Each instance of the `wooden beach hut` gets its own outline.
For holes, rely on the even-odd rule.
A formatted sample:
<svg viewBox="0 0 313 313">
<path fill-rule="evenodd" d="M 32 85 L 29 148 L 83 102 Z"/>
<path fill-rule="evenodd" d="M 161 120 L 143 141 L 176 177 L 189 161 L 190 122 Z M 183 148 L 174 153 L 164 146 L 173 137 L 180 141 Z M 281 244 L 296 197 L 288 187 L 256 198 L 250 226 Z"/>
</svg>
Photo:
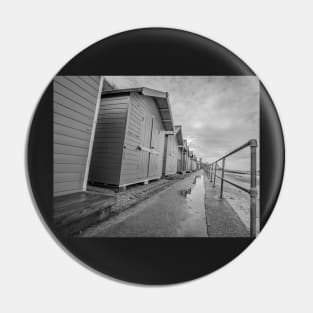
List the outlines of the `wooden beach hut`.
<svg viewBox="0 0 313 313">
<path fill-rule="evenodd" d="M 53 157 L 54 161 L 53 166 L 53 196 L 72 194 L 77 192 L 86 191 L 87 180 L 95 127 L 95 120 L 97 115 L 104 78 L 100 76 L 56 76 L 53 83 Z"/>
<path fill-rule="evenodd" d="M 195 154 L 193 156 L 193 171 L 197 171 L 197 158 Z"/>
<path fill-rule="evenodd" d="M 189 147 L 188 148 L 188 163 L 187 172 L 191 173 L 190 172 L 192 171 L 191 166 L 191 159 L 192 153 Z"/>
<path fill-rule="evenodd" d="M 167 176 L 168 175 L 174 174 L 178 172 L 181 172 L 183 152 L 182 147 L 183 149 L 183 142 L 182 129 L 181 125 L 178 125 L 174 127 L 174 132 L 172 133 L 166 133 L 165 136 L 164 158 L 163 175 Z"/>
<path fill-rule="evenodd" d="M 177 171 L 177 165 L 178 149 L 178 145 L 175 133 L 175 131 L 164 134 L 166 135 L 165 136 L 164 146 L 163 167 L 163 175 L 165 176 L 175 174 Z"/>
<path fill-rule="evenodd" d="M 194 170 L 194 158 L 193 151 L 191 151 L 190 154 L 190 169 L 192 173 Z"/>
<path fill-rule="evenodd" d="M 175 126 L 175 127 L 177 142 L 178 146 L 177 147 L 178 152 L 177 153 L 177 172 L 183 174 L 186 172 L 186 147 L 184 143 L 183 135 L 182 130 L 182 126 L 180 125 Z"/>
<path fill-rule="evenodd" d="M 190 170 L 191 172 L 195 171 L 195 156 L 193 151 L 190 151 Z"/>
<path fill-rule="evenodd" d="M 174 129 L 170 105 L 167 93 L 142 87 L 131 89 L 115 90 L 108 92 L 102 94 L 99 114 L 97 123 L 89 176 L 90 183 L 97 183 L 125 188 L 128 185 L 160 178 L 162 174 L 165 133 L 169 132 L 173 133 Z"/>
<path fill-rule="evenodd" d="M 187 149 L 186 154 L 186 172 L 190 173 L 191 171 L 191 152 L 188 145 L 187 144 L 186 151 Z"/>
<path fill-rule="evenodd" d="M 184 166 L 185 172 L 187 172 L 188 166 L 188 149 L 187 140 L 184 139 L 184 151 L 183 149 L 184 157 Z"/>
<path fill-rule="evenodd" d="M 201 165 L 202 159 L 201 158 L 197 158 L 197 170 L 200 170 L 201 169 Z"/>
</svg>

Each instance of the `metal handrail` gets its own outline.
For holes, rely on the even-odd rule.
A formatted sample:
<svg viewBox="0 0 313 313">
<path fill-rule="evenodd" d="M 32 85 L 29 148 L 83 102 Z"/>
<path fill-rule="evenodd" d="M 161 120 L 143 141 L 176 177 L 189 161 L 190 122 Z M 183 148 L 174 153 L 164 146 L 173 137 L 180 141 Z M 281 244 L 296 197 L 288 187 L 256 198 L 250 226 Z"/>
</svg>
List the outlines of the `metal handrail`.
<svg viewBox="0 0 313 313">
<path fill-rule="evenodd" d="M 211 183 L 213 180 L 213 188 L 215 185 L 216 177 L 220 179 L 221 181 L 220 195 L 220 199 L 224 198 L 223 197 L 223 188 L 224 182 L 228 183 L 233 186 L 246 192 L 250 195 L 250 237 L 257 237 L 257 232 L 259 228 L 257 228 L 256 207 L 257 190 L 256 187 L 256 156 L 257 140 L 252 139 L 215 161 L 209 164 L 208 175 L 208 179 L 209 177 Z M 224 178 L 225 166 L 225 159 L 230 156 L 243 149 L 250 146 L 250 189 L 247 189 L 239 185 Z M 222 173 L 221 177 L 216 174 L 217 163 L 222 160 Z M 214 174 L 212 173 L 214 168 Z"/>
<path fill-rule="evenodd" d="M 227 180 L 224 178 L 223 180 L 228 183 L 234 186 L 234 187 L 238 187 L 237 188 L 242 190 L 250 194 L 250 190 L 243 187 L 232 182 Z M 217 178 L 222 179 L 220 176 L 216 175 Z"/>
</svg>

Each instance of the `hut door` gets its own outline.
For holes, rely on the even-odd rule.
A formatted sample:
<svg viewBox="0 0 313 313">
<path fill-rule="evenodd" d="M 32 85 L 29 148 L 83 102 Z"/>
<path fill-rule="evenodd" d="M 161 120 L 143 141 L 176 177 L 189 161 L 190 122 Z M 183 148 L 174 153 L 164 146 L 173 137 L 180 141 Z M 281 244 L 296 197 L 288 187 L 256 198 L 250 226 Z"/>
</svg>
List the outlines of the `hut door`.
<svg viewBox="0 0 313 313">
<path fill-rule="evenodd" d="M 159 177 L 158 172 L 159 151 L 159 132 L 155 118 L 153 116 L 152 120 L 151 135 L 151 140 L 150 149 L 153 151 L 149 153 L 150 155 L 149 166 L 148 177 L 150 178 Z"/>
<path fill-rule="evenodd" d="M 139 110 L 140 128 L 141 132 L 140 141 L 140 145 L 143 147 L 150 148 L 151 138 L 152 117 L 146 112 L 143 112 L 140 107 Z M 151 154 L 146 151 L 142 150 L 138 151 L 139 155 L 138 160 L 138 166 L 137 179 L 146 179 L 148 175 L 149 161 L 149 154 Z"/>
</svg>

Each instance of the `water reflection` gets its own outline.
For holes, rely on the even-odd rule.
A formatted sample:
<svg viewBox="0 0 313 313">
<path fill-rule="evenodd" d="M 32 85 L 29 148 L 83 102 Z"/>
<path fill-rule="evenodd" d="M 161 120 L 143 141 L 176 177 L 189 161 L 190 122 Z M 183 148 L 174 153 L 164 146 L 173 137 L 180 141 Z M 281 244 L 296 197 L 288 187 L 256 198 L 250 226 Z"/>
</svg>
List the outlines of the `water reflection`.
<svg viewBox="0 0 313 313">
<path fill-rule="evenodd" d="M 191 197 L 192 197 L 193 194 L 199 192 L 197 191 L 200 187 L 201 190 L 201 184 L 203 187 L 203 177 L 202 175 L 199 175 L 195 176 L 193 181 L 192 184 L 197 186 L 193 187 L 191 187 L 181 190 L 182 197 L 183 196 L 188 199 Z M 203 190 L 204 192 L 204 189 Z"/>
</svg>

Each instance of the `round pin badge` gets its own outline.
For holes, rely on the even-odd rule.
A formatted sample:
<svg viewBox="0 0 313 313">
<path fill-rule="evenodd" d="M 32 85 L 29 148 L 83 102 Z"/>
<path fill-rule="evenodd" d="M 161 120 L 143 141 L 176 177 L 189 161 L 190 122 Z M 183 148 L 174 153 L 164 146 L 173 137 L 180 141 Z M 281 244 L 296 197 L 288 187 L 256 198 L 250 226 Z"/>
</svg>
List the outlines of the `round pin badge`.
<svg viewBox="0 0 313 313">
<path fill-rule="evenodd" d="M 224 266 L 247 248 L 263 229 L 274 208 L 281 186 L 284 168 L 284 144 L 281 126 L 275 107 L 267 91 L 255 73 L 239 58 L 219 44 L 196 34 L 179 30 L 160 28 L 148 28 L 124 32 L 102 40 L 87 48 L 68 62 L 50 82 L 37 105 L 29 131 L 27 155 L 28 177 L 33 198 L 46 226 L 64 249 L 89 268 L 105 275 L 124 281 L 143 284 L 170 284 L 188 281 L 210 273 Z"/>
</svg>

